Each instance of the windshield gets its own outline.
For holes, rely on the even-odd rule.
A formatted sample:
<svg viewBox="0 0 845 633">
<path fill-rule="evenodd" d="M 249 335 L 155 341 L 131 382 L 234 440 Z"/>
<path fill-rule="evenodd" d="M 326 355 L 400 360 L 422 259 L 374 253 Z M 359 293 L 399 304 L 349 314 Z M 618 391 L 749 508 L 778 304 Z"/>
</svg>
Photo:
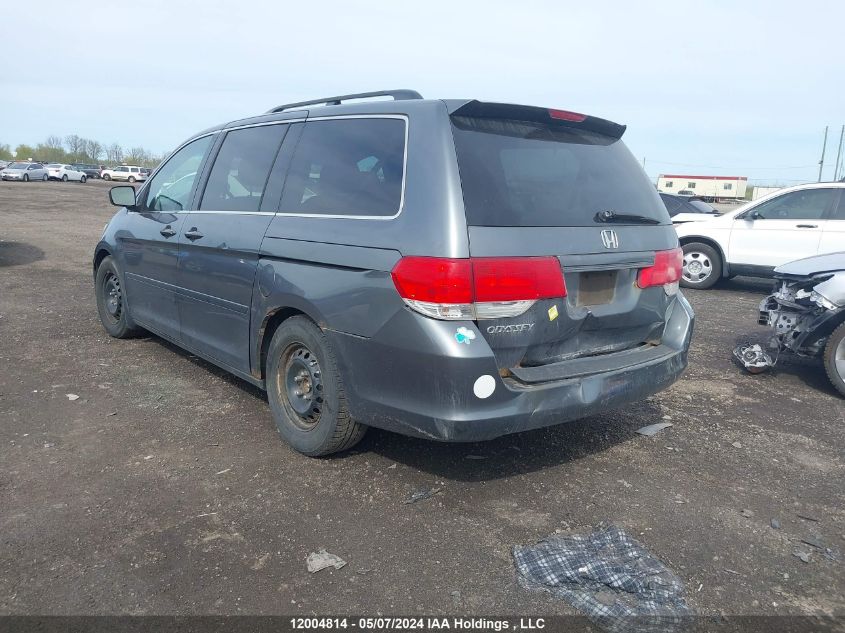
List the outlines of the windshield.
<svg viewBox="0 0 845 633">
<path fill-rule="evenodd" d="M 687 203 L 704 213 L 716 213 L 716 210 L 708 204 L 702 201 L 698 200 L 691 200 Z"/>
<path fill-rule="evenodd" d="M 620 140 L 581 129 L 520 121 L 452 116 L 452 123 L 468 224 L 478 226 L 594 226 L 596 213 L 609 210 L 618 215 L 638 215 L 669 225 L 670 220 L 664 205 L 638 163 Z"/>
<path fill-rule="evenodd" d="M 58 169 L 62 168 L 62 165 L 58 164 L 49 164 L 48 163 L 47 168 L 52 169 Z"/>
<path fill-rule="evenodd" d="M 15 162 L 8 166 L 8 169 L 20 169 L 24 170 L 27 169 L 30 164 L 31 163 L 21 162 Z"/>
</svg>

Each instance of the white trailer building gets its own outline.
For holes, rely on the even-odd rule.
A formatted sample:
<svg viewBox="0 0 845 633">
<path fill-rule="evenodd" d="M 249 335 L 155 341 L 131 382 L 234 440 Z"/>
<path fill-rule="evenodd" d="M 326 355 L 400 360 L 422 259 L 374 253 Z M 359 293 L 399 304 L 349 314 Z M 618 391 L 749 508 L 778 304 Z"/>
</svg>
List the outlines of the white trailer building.
<svg viewBox="0 0 845 633">
<path fill-rule="evenodd" d="M 657 186 L 658 190 L 663 193 L 677 194 L 682 192 L 702 198 L 715 201 L 726 199 L 741 199 L 745 197 L 747 185 L 747 177 L 733 176 L 711 176 L 662 174 L 658 177 Z"/>
</svg>

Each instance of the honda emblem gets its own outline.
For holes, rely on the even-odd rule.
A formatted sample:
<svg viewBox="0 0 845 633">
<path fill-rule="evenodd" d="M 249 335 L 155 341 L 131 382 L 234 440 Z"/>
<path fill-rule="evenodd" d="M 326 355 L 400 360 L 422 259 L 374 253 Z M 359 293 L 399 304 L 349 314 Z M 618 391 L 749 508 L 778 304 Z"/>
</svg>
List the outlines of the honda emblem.
<svg viewBox="0 0 845 633">
<path fill-rule="evenodd" d="M 618 237 L 614 230 L 607 229 L 601 231 L 601 239 L 603 244 L 605 248 L 610 249 L 617 249 L 619 246 L 619 242 Z"/>
</svg>

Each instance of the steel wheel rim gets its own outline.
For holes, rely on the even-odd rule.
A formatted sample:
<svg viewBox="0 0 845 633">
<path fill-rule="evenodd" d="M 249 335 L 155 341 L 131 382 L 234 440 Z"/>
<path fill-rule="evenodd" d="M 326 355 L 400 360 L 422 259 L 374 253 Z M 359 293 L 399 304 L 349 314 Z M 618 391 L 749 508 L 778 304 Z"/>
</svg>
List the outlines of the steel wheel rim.
<svg viewBox="0 0 845 633">
<path fill-rule="evenodd" d="M 282 356 L 282 368 L 277 377 L 277 389 L 292 420 L 297 427 L 306 431 L 312 430 L 319 424 L 324 404 L 322 374 L 318 359 L 306 345 L 297 342 L 289 345 Z"/>
<path fill-rule="evenodd" d="M 713 264 L 709 257 L 704 253 L 697 251 L 691 251 L 684 254 L 683 261 L 683 271 L 682 273 L 683 279 L 691 283 L 701 283 L 707 280 L 713 272 Z"/>
<path fill-rule="evenodd" d="M 122 313 L 122 290 L 119 278 L 115 274 L 110 272 L 105 277 L 103 283 L 103 293 L 104 305 L 106 312 L 111 320 L 115 323 L 119 321 Z"/>
</svg>

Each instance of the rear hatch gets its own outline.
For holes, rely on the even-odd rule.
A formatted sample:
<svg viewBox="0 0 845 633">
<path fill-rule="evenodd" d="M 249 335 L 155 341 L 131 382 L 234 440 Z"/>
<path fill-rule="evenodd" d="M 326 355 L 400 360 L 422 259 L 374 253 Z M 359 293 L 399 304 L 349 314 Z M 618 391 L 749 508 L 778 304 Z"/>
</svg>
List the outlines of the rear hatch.
<svg viewBox="0 0 845 633">
<path fill-rule="evenodd" d="M 530 379 L 546 376 L 550 379 L 574 375 L 572 365 L 582 366 L 582 374 L 629 365 L 656 353 L 677 288 L 680 262 L 677 238 L 666 210 L 651 182 L 620 139 L 625 127 L 602 119 L 557 110 L 471 101 L 450 113 L 463 193 L 472 260 L 497 262 L 495 258 L 554 258 L 564 272 L 565 296 L 542 296 L 523 313 L 477 320 L 478 328 L 493 350 L 502 374 Z M 492 267 L 506 283 L 513 260 L 501 260 L 501 265 Z M 570 363 L 569 371 L 545 373 L 528 369 Z"/>
</svg>

